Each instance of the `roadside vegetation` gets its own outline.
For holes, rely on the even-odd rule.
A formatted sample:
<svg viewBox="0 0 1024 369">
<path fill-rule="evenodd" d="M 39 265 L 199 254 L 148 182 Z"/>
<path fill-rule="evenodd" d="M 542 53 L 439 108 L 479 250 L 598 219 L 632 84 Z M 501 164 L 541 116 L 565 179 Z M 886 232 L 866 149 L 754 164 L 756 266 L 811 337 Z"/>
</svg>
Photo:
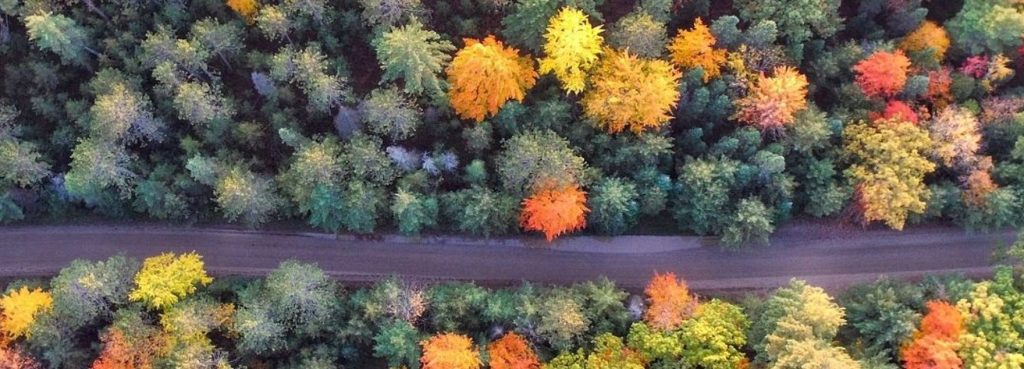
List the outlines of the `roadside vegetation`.
<svg viewBox="0 0 1024 369">
<path fill-rule="evenodd" d="M 103 261 L 76 260 L 49 280 L 25 280 L 10 282 L 0 299 L 0 369 L 213 369 L 242 368 L 601 369 L 875 368 L 936 369 L 1024 369 L 1024 279 L 1012 263 L 998 267 L 992 280 L 973 281 L 958 277 L 930 277 L 915 283 L 883 279 L 831 296 L 822 289 L 796 279 L 771 293 L 723 299 L 692 294 L 685 281 L 672 274 L 654 274 L 646 288 L 631 295 L 605 278 L 568 286 L 522 285 L 490 289 L 464 282 L 424 283 L 391 277 L 363 287 L 340 285 L 313 264 L 286 260 L 264 278 L 210 278 L 200 255 L 189 253 L 157 255 L 142 262 L 117 255 Z M 1022 246 L 1017 244 L 1008 255 L 1021 255 Z"/>
<path fill-rule="evenodd" d="M 528 232 L 552 238 L 582 230 L 611 236 L 662 227 L 680 233 L 720 236 L 728 246 L 761 241 L 792 217 L 818 217 L 858 224 L 879 223 L 898 230 L 914 222 L 951 221 L 976 230 L 1024 224 L 1024 95 L 1021 84 L 1024 3 L 1009 0 L 920 1 L 756 0 L 714 1 L 492 0 L 188 1 L 0 0 L 0 222 L 96 214 L 113 219 L 144 218 L 180 222 L 224 220 L 255 226 L 277 219 L 300 219 L 325 231 L 364 234 L 396 231 L 411 235 L 433 232 L 489 236 Z"/>
</svg>

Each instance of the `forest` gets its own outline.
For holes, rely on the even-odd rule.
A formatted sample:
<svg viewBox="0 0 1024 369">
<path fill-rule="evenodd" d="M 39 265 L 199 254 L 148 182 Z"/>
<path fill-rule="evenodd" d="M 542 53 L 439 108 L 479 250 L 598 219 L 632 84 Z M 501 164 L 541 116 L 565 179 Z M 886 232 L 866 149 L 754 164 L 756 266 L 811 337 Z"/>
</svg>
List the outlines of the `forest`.
<svg viewBox="0 0 1024 369">
<path fill-rule="evenodd" d="M 272 221 L 297 220 L 327 232 L 501 236 L 524 232 L 552 238 L 578 231 L 596 234 L 671 233 L 720 236 L 724 245 L 760 243 L 789 220 L 801 218 L 902 229 L 908 223 L 951 222 L 973 230 L 1020 227 L 1024 221 L 1024 90 L 1019 72 L 1024 64 L 1024 3 L 1017 0 L 930 1 L 926 0 L 621 0 L 195 0 L 0 0 L 0 222 L 69 220 L 90 217 L 117 220 L 143 219 L 184 223 L 233 221 L 253 228 Z"/>
<path fill-rule="evenodd" d="M 645 289 L 629 293 L 605 278 L 569 286 L 519 285 L 488 289 L 469 282 L 426 283 L 391 277 L 366 286 L 342 286 L 313 264 L 286 260 L 263 278 L 213 278 L 207 274 L 202 257 L 195 253 L 163 254 L 140 261 L 119 255 L 102 261 L 75 260 L 51 279 L 11 281 L 0 300 L 0 369 L 217 369 L 240 368 L 327 369 L 339 368 L 446 369 L 857 369 L 1024 369 L 1024 279 L 1021 274 L 1024 246 L 1019 240 L 989 280 L 974 281 L 956 276 L 932 276 L 915 283 L 884 278 L 831 296 L 825 290 L 796 279 L 772 292 L 723 299 L 695 295 L 676 274 L 653 274 Z"/>
</svg>

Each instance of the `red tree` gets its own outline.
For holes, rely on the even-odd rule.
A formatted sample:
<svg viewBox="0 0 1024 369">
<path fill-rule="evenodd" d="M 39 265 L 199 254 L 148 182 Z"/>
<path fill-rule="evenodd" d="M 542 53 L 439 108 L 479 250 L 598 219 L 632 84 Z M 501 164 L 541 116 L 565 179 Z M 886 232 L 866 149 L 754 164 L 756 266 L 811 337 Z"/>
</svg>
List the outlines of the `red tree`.
<svg viewBox="0 0 1024 369">
<path fill-rule="evenodd" d="M 523 201 L 523 207 L 520 221 L 523 228 L 529 231 L 539 231 L 544 233 L 547 240 L 550 241 L 562 234 L 582 229 L 586 224 L 585 215 L 589 210 L 586 206 L 586 194 L 577 186 L 571 186 L 561 189 L 543 190 L 531 196 Z"/>
<path fill-rule="evenodd" d="M 911 63 L 901 49 L 894 52 L 878 51 L 858 63 L 853 68 L 857 74 L 856 83 L 867 97 L 892 97 L 903 90 Z"/>
<path fill-rule="evenodd" d="M 490 369 L 540 369 L 540 364 L 537 356 L 523 337 L 515 333 L 509 333 L 488 346 L 489 360 L 489 365 Z"/>
</svg>

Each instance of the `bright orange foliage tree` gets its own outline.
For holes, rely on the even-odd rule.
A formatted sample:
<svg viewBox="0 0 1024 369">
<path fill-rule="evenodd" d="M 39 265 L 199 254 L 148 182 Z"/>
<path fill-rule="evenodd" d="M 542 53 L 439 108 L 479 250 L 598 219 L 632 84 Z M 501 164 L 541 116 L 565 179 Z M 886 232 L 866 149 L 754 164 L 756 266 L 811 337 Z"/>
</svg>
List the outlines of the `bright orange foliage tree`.
<svg viewBox="0 0 1024 369">
<path fill-rule="evenodd" d="M 544 233 L 547 240 L 550 241 L 562 234 L 578 230 L 584 228 L 586 224 L 586 213 L 590 211 L 586 206 L 586 194 L 576 184 L 558 189 L 541 190 L 523 201 L 523 207 L 520 219 L 522 227 L 529 231 L 539 231 Z"/>
<path fill-rule="evenodd" d="M 625 51 L 616 51 L 606 47 L 601 61 L 591 78 L 593 86 L 586 93 L 582 101 L 585 114 L 601 127 L 611 133 L 617 133 L 628 127 L 633 133 L 639 133 L 648 128 L 657 128 L 671 119 L 671 111 L 676 105 L 680 96 L 678 85 L 681 74 L 667 62 L 662 60 L 642 59 Z"/>
<path fill-rule="evenodd" d="M 649 306 L 645 314 L 644 319 L 649 326 L 666 331 L 678 328 L 687 319 L 691 316 L 697 305 L 696 301 L 690 294 L 685 282 L 677 278 L 673 272 L 663 274 L 656 274 L 649 283 L 645 290 Z"/>
<path fill-rule="evenodd" d="M 473 344 L 470 338 L 463 335 L 451 333 L 439 334 L 421 342 L 423 350 L 423 354 L 421 358 L 422 369 L 477 369 L 481 367 L 481 362 L 477 354 L 473 348 Z"/>
<path fill-rule="evenodd" d="M 540 369 L 540 364 L 537 356 L 523 337 L 515 333 L 509 333 L 488 345 L 489 369 Z"/>
<path fill-rule="evenodd" d="M 881 119 L 886 120 L 892 120 L 894 119 L 915 124 L 919 123 L 919 117 L 909 105 L 902 101 L 896 100 L 890 100 L 887 104 L 881 116 Z"/>
<path fill-rule="evenodd" d="M 129 339 L 119 328 L 112 328 L 103 338 L 104 343 L 103 350 L 100 355 L 93 364 L 92 369 L 149 369 L 153 368 L 153 360 L 156 356 L 159 348 L 152 339 Z"/>
<path fill-rule="evenodd" d="M 964 330 L 963 317 L 959 310 L 954 306 L 944 301 L 933 301 L 926 303 L 928 312 L 921 321 L 920 328 L 913 341 L 901 350 L 901 357 L 905 364 L 905 369 L 956 369 L 962 367 L 962 361 L 957 355 L 957 342 Z"/>
<path fill-rule="evenodd" d="M 0 330 L 3 334 L 0 342 L 16 340 L 26 334 L 39 313 L 52 309 L 53 300 L 50 293 L 37 288 L 32 290 L 22 285 L 20 289 L 11 291 L 0 299 Z"/>
<path fill-rule="evenodd" d="M 726 62 L 727 54 L 726 50 L 713 48 L 717 40 L 701 19 L 697 18 L 692 29 L 679 32 L 673 39 L 668 48 L 673 63 L 685 69 L 702 68 L 704 72 L 703 77 L 704 83 L 720 75 L 722 65 Z"/>
<path fill-rule="evenodd" d="M 227 0 L 227 6 L 245 19 L 247 23 L 253 23 L 258 10 L 259 3 L 255 0 Z"/>
<path fill-rule="evenodd" d="M 940 63 L 944 58 L 946 52 L 950 45 L 950 40 L 944 28 L 930 20 L 926 20 L 916 30 L 905 36 L 898 46 L 903 50 L 910 52 L 919 52 L 931 49 L 930 50 L 935 61 Z"/>
<path fill-rule="evenodd" d="M 523 101 L 525 92 L 535 84 L 537 77 L 532 60 L 529 56 L 519 56 L 517 48 L 507 47 L 492 35 L 481 41 L 469 38 L 464 39 L 466 46 L 458 51 L 446 71 L 450 85 L 449 96 L 452 107 L 461 118 L 482 121 L 489 115 L 495 115 L 504 103 L 510 100 Z"/>
<path fill-rule="evenodd" d="M 856 64 L 852 69 L 857 73 L 856 82 L 866 96 L 871 97 L 891 97 L 902 91 L 907 80 L 907 76 L 911 63 L 901 49 L 894 52 L 878 51 Z"/>
<path fill-rule="evenodd" d="M 794 121 L 796 113 L 806 109 L 807 105 L 806 99 L 808 82 L 806 77 L 791 67 L 784 66 L 775 69 L 773 77 L 768 77 L 763 74 L 749 87 L 748 95 L 735 101 L 738 110 L 735 118 L 745 123 L 757 126 L 762 130 L 778 129 Z"/>
</svg>

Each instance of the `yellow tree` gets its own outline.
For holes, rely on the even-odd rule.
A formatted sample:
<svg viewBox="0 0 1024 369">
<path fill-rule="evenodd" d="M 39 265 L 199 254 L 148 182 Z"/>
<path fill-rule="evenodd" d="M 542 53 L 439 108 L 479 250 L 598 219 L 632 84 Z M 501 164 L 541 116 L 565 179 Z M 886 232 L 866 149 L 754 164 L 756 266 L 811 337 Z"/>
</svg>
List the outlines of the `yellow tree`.
<svg viewBox="0 0 1024 369">
<path fill-rule="evenodd" d="M 925 156 L 933 144 L 927 132 L 921 127 L 898 120 L 879 120 L 871 124 L 863 122 L 848 125 L 844 130 L 843 152 L 853 164 L 844 173 L 856 186 L 855 200 L 865 224 L 874 221 L 883 221 L 893 229 L 902 229 L 909 214 L 924 212 L 930 192 L 924 183 L 924 176 L 936 168 Z"/>
<path fill-rule="evenodd" d="M 129 295 L 130 301 L 141 301 L 150 308 L 159 309 L 164 309 L 171 306 L 196 291 L 198 285 L 209 285 L 213 280 L 205 271 L 202 257 L 194 252 L 189 252 L 176 257 L 173 253 L 165 253 L 145 260 L 141 269 L 135 276 L 136 287 Z"/>
<path fill-rule="evenodd" d="M 5 341 L 13 341 L 27 334 L 29 329 L 39 314 L 52 308 L 53 299 L 49 293 L 37 288 L 32 290 L 27 287 L 23 286 L 19 289 L 10 291 L 0 299 L 0 330 L 4 334 L 0 339 L 0 346 Z"/>
<path fill-rule="evenodd" d="M 423 353 L 421 359 L 422 369 L 477 369 L 481 367 L 482 363 L 476 352 L 474 351 L 473 344 L 470 338 L 463 335 L 451 333 L 442 333 L 421 342 Z"/>
<path fill-rule="evenodd" d="M 697 18 L 692 29 L 679 32 L 673 39 L 668 47 L 672 62 L 680 67 L 688 69 L 701 68 L 704 72 L 703 77 L 704 83 L 720 75 L 722 66 L 727 60 L 727 50 L 715 48 L 716 39 L 709 29 L 700 18 Z"/>
<path fill-rule="evenodd" d="M 736 118 L 742 122 L 756 126 L 762 130 L 777 129 L 794 122 L 795 114 L 807 108 L 806 98 L 808 82 L 806 77 L 791 67 L 784 66 L 775 69 L 772 78 L 761 74 L 757 80 L 751 84 L 747 96 L 739 99 L 735 102 L 737 109 Z"/>
<path fill-rule="evenodd" d="M 587 75 L 597 62 L 602 49 L 603 38 L 601 34 L 602 30 L 601 26 L 592 26 L 584 13 L 576 8 L 566 7 L 560 10 L 558 14 L 551 18 L 544 36 L 545 40 L 544 49 L 546 56 L 540 60 L 540 74 L 553 73 L 562 83 L 566 91 L 572 93 L 578 93 L 583 91 Z"/>
<path fill-rule="evenodd" d="M 537 76 L 530 56 L 520 57 L 517 49 L 506 46 L 492 35 L 481 41 L 467 38 L 465 47 L 458 51 L 446 71 L 448 81 L 450 85 L 449 96 L 452 107 L 461 118 L 482 121 L 489 115 L 494 116 L 508 100 L 523 101 L 525 92 L 535 84 Z"/>
<path fill-rule="evenodd" d="M 947 51 L 950 45 L 950 40 L 945 29 L 934 22 L 930 20 L 926 20 L 914 31 L 904 37 L 898 45 L 899 48 L 910 53 L 929 51 L 935 62 L 941 62 L 944 58 Z"/>
<path fill-rule="evenodd" d="M 588 90 L 582 101 L 584 111 L 599 127 L 611 133 L 617 133 L 628 127 L 633 133 L 639 133 L 649 128 L 657 128 L 671 119 L 671 111 L 676 105 L 680 96 L 678 85 L 681 74 L 666 61 L 650 59 L 641 59 L 627 51 L 617 51 L 606 48 L 599 64 L 592 77 L 592 88 Z"/>
</svg>

